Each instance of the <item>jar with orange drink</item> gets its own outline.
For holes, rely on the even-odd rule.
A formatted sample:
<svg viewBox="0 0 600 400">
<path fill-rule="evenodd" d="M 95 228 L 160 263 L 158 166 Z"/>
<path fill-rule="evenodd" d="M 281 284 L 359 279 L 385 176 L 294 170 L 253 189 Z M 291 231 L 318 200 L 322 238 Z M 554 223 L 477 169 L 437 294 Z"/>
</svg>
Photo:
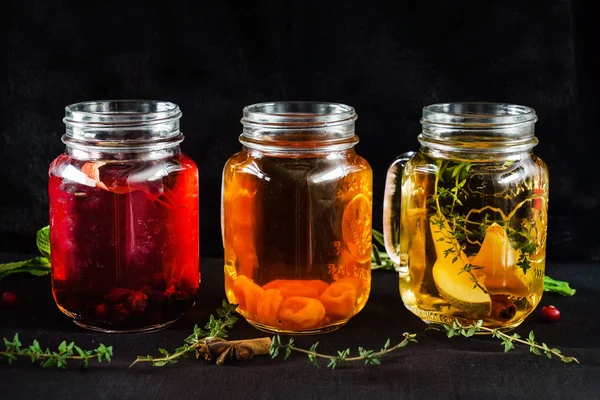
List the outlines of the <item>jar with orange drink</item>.
<svg viewBox="0 0 600 400">
<path fill-rule="evenodd" d="M 238 312 L 257 328 L 269 332 L 303 334 L 326 332 L 339 328 L 363 308 L 368 298 L 370 289 L 371 224 L 372 220 L 372 172 L 368 163 L 354 151 L 358 139 L 354 130 L 357 116 L 353 108 L 342 104 L 303 102 L 275 102 L 257 104 L 245 107 L 242 122 L 244 129 L 240 139 L 243 149 L 229 159 L 224 168 L 221 211 L 223 240 L 225 251 L 225 287 L 228 300 L 238 305 Z"/>
</svg>

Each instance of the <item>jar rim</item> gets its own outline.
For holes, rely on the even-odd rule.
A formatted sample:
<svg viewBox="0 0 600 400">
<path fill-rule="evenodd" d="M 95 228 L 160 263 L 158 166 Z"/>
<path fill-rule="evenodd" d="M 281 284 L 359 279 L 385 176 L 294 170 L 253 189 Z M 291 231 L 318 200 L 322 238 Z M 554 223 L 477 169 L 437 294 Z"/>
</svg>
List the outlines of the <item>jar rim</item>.
<svg viewBox="0 0 600 400">
<path fill-rule="evenodd" d="M 454 126 L 464 128 L 488 128 L 509 126 L 518 124 L 529 123 L 535 123 L 537 120 L 535 109 L 525 106 L 507 103 L 485 102 L 449 102 L 429 105 L 423 108 L 421 123 L 423 125 L 437 125 Z"/>
<path fill-rule="evenodd" d="M 304 101 L 275 101 L 258 103 L 246 106 L 243 110 L 243 116 L 241 123 L 245 126 L 267 126 L 273 128 L 279 127 L 284 128 L 290 127 L 297 129 L 302 127 L 311 128 L 324 127 L 342 124 L 352 123 L 358 118 L 355 109 L 349 105 L 332 102 Z"/>
<path fill-rule="evenodd" d="M 244 107 L 241 122 L 243 126 L 243 132 L 239 139 L 244 146 L 262 151 L 275 151 L 289 153 L 299 152 L 336 151 L 351 148 L 359 141 L 355 133 L 355 123 L 357 115 L 353 107 L 341 103 L 306 101 L 274 101 L 254 104 Z"/>
<path fill-rule="evenodd" d="M 65 107 L 65 117 L 62 121 L 68 126 L 108 126 L 113 127 L 143 125 L 163 123 L 163 122 L 181 118 L 182 113 L 178 105 L 171 102 L 163 101 L 135 99 L 120 99 L 118 100 L 99 100 L 87 101 L 70 104 Z"/>
<path fill-rule="evenodd" d="M 180 120 L 182 113 L 178 105 L 170 102 L 151 100 L 125 100 L 98 100 L 75 103 L 65 107 L 65 116 L 63 120 L 66 126 L 66 131 L 62 138 L 63 142 L 68 146 L 81 148 L 98 147 L 120 151 L 130 150 L 143 151 L 177 145 L 184 139 L 180 129 Z"/>
<path fill-rule="evenodd" d="M 421 121 L 422 131 L 418 138 L 421 144 L 428 148 L 446 151 L 480 153 L 503 153 L 527 151 L 531 150 L 538 142 L 535 136 L 535 123 L 537 119 L 535 111 L 529 107 L 505 103 L 479 102 L 454 102 L 434 104 L 424 107 Z"/>
</svg>

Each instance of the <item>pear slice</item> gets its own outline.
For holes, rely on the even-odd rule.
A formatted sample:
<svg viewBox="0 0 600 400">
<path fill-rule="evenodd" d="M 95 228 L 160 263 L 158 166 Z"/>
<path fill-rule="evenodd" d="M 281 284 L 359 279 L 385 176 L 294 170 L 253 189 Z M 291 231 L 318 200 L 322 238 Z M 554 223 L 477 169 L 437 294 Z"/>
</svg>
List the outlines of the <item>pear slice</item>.
<svg viewBox="0 0 600 400">
<path fill-rule="evenodd" d="M 491 300 L 490 295 L 484 292 L 479 288 L 475 287 L 470 275 L 467 273 L 461 273 L 462 267 L 460 262 L 451 263 L 451 259 L 438 259 L 434 265 L 433 270 L 433 278 L 440 295 L 449 303 L 453 306 L 467 313 L 483 317 L 489 316 L 491 311 Z"/>
<path fill-rule="evenodd" d="M 494 223 L 488 227 L 485 238 L 479 251 L 472 261 L 472 265 L 483 267 L 482 269 L 477 271 L 478 274 L 485 275 L 484 282 L 486 289 L 493 294 L 507 294 L 518 297 L 525 297 L 529 292 L 527 280 L 523 274 L 520 280 L 515 271 L 515 267 L 516 253 L 510 244 L 510 242 L 505 230 L 498 223 Z"/>
<path fill-rule="evenodd" d="M 444 223 L 442 228 L 438 225 L 430 221 L 430 227 L 437 258 L 432 271 L 434 282 L 442 298 L 455 307 L 467 313 L 483 317 L 489 316 L 492 304 L 490 296 L 479 288 L 474 286 L 471 275 L 465 272 L 461 272 L 464 266 L 460 260 L 467 260 L 466 255 L 461 250 L 459 259 L 452 262 L 454 256 L 450 253 L 446 258 L 443 251 L 449 246 L 454 246 L 454 248 L 460 248 L 452 237 L 452 244 L 440 239 L 445 237 L 444 232 L 450 232 L 448 224 L 443 216 L 439 215 L 433 218 L 441 218 Z"/>
</svg>

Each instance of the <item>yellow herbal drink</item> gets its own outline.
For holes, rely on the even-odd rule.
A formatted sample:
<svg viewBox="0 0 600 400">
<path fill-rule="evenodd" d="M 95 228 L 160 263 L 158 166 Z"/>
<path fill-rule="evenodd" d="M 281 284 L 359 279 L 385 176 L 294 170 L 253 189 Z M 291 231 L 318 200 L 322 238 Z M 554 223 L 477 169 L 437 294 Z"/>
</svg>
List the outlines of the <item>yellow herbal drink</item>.
<svg viewBox="0 0 600 400">
<path fill-rule="evenodd" d="M 384 233 L 387 250 L 399 266 L 401 296 L 407 308 L 428 323 L 451 323 L 455 318 L 468 322 L 482 320 L 485 326 L 506 329 L 516 327 L 537 305 L 542 297 L 546 245 L 548 178 L 546 166 L 531 150 L 538 143 L 534 135 L 535 112 L 527 107 L 490 103 L 450 103 L 425 107 L 422 120 L 423 132 L 419 137 L 422 147 L 418 153 L 399 157 L 390 168 L 386 184 L 386 200 L 384 206 Z"/>
<path fill-rule="evenodd" d="M 244 109 L 244 133 L 239 137 L 244 149 L 231 157 L 224 168 L 222 195 L 222 227 L 225 252 L 225 287 L 228 300 L 238 305 L 238 310 L 254 327 L 271 332 L 308 333 L 324 332 L 340 327 L 362 309 L 368 298 L 370 287 L 371 228 L 372 212 L 372 173 L 368 163 L 353 150 L 358 140 L 354 132 L 355 111 L 350 107 L 341 104 L 299 103 L 266 103 L 249 106 Z"/>
</svg>

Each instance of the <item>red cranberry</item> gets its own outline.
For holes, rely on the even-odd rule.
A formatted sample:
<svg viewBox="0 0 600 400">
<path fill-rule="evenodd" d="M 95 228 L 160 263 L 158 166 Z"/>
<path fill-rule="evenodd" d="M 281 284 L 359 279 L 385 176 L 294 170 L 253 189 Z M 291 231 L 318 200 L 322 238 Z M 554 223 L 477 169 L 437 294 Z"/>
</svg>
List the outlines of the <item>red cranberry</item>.
<svg viewBox="0 0 600 400">
<path fill-rule="evenodd" d="M 560 318 L 560 312 L 557 308 L 552 305 L 548 305 L 550 306 L 544 306 L 542 309 L 542 315 L 543 319 L 544 319 L 551 322 L 555 322 L 559 320 Z"/>
<path fill-rule="evenodd" d="M 172 280 L 168 288 L 164 293 L 165 297 L 169 298 L 169 300 L 182 300 L 184 299 L 188 296 L 185 292 L 181 290 L 181 287 L 178 282 Z"/>
<path fill-rule="evenodd" d="M 106 318 L 107 314 L 108 314 L 106 305 L 104 304 L 100 304 L 96 307 L 95 311 L 96 317 L 101 318 Z"/>
<path fill-rule="evenodd" d="M 4 292 L 0 297 L 0 303 L 1 305 L 9 307 L 14 305 L 17 301 L 17 297 L 15 293 L 11 292 Z"/>
<path fill-rule="evenodd" d="M 118 321 L 122 323 L 126 321 L 129 317 L 130 315 L 130 311 L 126 304 L 125 303 L 121 303 L 121 304 L 116 305 L 115 310 L 117 313 L 116 317 Z"/>
<path fill-rule="evenodd" d="M 131 295 L 132 291 L 128 289 L 119 288 L 115 288 L 114 290 L 105 296 L 104 297 L 109 303 L 113 303 L 114 304 L 123 302 L 125 300 Z"/>
<path fill-rule="evenodd" d="M 134 313 L 141 314 L 146 310 L 148 297 L 145 293 L 139 292 L 135 292 L 129 297 L 128 302 L 132 312 Z"/>
</svg>

